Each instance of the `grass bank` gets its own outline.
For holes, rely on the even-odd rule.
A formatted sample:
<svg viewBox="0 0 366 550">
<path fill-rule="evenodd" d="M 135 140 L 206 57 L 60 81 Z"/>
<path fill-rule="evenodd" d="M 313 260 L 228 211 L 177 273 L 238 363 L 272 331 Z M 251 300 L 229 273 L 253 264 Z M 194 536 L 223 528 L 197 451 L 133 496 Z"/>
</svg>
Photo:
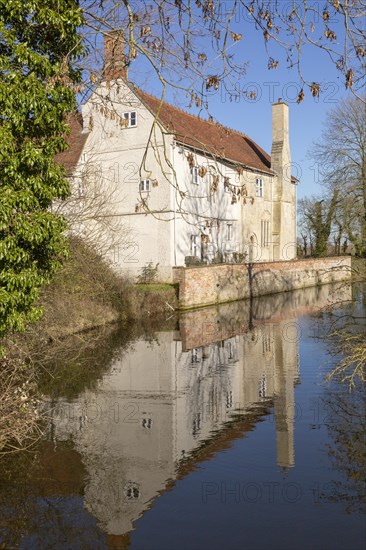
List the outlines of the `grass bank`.
<svg viewBox="0 0 366 550">
<path fill-rule="evenodd" d="M 26 333 L 28 337 L 51 341 L 109 324 L 113 322 L 127 323 L 131 320 L 143 320 L 150 316 L 165 315 L 177 308 L 176 288 L 172 285 L 151 284 L 137 285 L 115 273 L 107 263 L 89 247 L 76 238 L 70 240 L 70 256 L 62 269 L 54 278 L 52 282 L 43 292 L 40 303 L 44 310 L 44 316 L 40 322 L 29 327 Z"/>
</svg>

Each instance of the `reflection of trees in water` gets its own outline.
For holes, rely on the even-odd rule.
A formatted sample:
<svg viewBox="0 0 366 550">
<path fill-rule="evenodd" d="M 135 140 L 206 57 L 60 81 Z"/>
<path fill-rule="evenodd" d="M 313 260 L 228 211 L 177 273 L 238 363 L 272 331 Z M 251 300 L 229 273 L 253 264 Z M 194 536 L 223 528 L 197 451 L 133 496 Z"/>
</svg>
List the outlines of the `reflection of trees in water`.
<svg viewBox="0 0 366 550">
<path fill-rule="evenodd" d="M 93 389 L 101 378 L 106 374 L 116 356 L 133 346 L 133 342 L 142 337 L 149 342 L 156 340 L 156 331 L 160 329 L 163 323 L 163 329 L 175 329 L 176 320 L 172 319 L 169 323 L 159 320 L 147 320 L 142 323 L 131 323 L 121 326 L 114 324 L 102 328 L 68 337 L 46 349 L 41 348 L 34 352 L 32 356 L 40 372 L 39 379 L 39 388 L 42 393 L 53 398 L 64 397 L 68 399 L 73 399 L 87 389 Z"/>
<path fill-rule="evenodd" d="M 338 381 L 348 384 L 351 388 L 360 381 L 366 384 L 366 311 L 365 306 L 366 284 L 359 283 L 352 286 L 352 295 L 353 301 L 347 300 L 346 303 L 338 302 L 343 307 L 333 310 L 319 312 L 319 316 L 322 321 L 318 326 L 317 335 L 325 340 L 328 346 L 328 352 L 332 358 L 332 368 L 328 374 L 327 379 L 329 380 L 333 378 Z"/>
<path fill-rule="evenodd" d="M 0 463 L 0 547 L 7 550 L 19 548 L 41 548 L 45 550 L 53 548 L 70 547 L 77 541 L 80 548 L 104 548 L 105 535 L 97 526 L 94 518 L 84 510 L 82 496 L 87 474 L 80 455 L 69 442 L 58 442 L 57 449 L 48 442 L 42 442 L 30 452 L 5 456 Z"/>
<path fill-rule="evenodd" d="M 95 388 L 97 383 L 106 372 L 117 351 L 127 343 L 121 340 L 121 334 L 113 326 L 99 330 L 91 331 L 84 334 L 69 337 L 47 351 L 48 356 L 42 358 L 36 363 L 40 368 L 39 388 L 41 392 L 54 398 L 63 397 L 70 399 L 74 398 L 87 389 Z"/>
<path fill-rule="evenodd" d="M 343 502 L 348 513 L 356 511 L 366 513 L 366 484 L 365 480 L 366 464 L 366 447 L 365 386 L 360 384 L 349 393 L 348 388 L 340 384 L 335 387 L 326 389 L 324 396 L 322 400 L 326 415 L 325 420 L 331 441 L 328 445 L 328 454 L 334 469 L 338 471 L 343 479 L 332 482 L 332 490 L 320 496 L 329 502 Z"/>
</svg>

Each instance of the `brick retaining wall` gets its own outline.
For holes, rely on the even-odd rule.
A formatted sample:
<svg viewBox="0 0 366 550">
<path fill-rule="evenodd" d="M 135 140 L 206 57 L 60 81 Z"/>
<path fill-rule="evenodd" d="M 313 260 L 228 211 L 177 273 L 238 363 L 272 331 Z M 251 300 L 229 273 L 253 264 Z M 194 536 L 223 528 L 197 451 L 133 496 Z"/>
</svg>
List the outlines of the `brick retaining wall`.
<svg viewBox="0 0 366 550">
<path fill-rule="evenodd" d="M 307 259 L 287 261 L 246 264 L 226 264 L 190 267 L 177 267 L 173 269 L 174 282 L 179 284 L 179 309 L 186 309 L 238 300 L 255 296 L 259 296 L 298 289 L 351 279 L 351 256 L 316 259 Z"/>
</svg>

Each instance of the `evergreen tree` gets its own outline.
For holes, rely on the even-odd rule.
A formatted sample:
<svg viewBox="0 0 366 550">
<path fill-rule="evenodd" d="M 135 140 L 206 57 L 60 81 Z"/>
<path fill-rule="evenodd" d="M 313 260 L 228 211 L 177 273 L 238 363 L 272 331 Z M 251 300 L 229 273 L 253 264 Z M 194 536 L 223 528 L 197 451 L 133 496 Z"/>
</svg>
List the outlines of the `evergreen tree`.
<svg viewBox="0 0 366 550">
<path fill-rule="evenodd" d="M 37 319 L 41 312 L 35 305 L 41 289 L 50 279 L 66 252 L 65 221 L 50 210 L 54 199 L 63 199 L 69 194 L 69 188 L 64 169 L 55 163 L 54 156 L 67 148 L 64 136 L 67 129 L 66 116 L 75 109 L 75 95 L 74 86 L 80 79 L 80 73 L 72 64 L 84 54 L 78 28 L 83 22 L 83 16 L 77 0 L 57 0 L 51 3 L 40 0 L 0 0 L 0 236 L 0 335 L 9 329 L 22 330 L 27 322 Z"/>
</svg>

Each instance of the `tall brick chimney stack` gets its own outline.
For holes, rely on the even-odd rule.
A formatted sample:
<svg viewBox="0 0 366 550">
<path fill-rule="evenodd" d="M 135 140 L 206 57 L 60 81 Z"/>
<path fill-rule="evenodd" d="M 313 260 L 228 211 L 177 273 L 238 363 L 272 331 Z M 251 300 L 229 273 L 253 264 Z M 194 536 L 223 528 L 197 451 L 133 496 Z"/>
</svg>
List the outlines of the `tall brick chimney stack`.
<svg viewBox="0 0 366 550">
<path fill-rule="evenodd" d="M 271 168 L 278 172 L 282 172 L 284 168 L 289 166 L 291 160 L 290 157 L 289 132 L 289 109 L 287 104 L 283 102 L 281 98 L 279 98 L 277 103 L 272 105 L 272 143 L 271 164 Z"/>
<path fill-rule="evenodd" d="M 127 79 L 127 69 L 125 49 L 126 47 L 123 30 L 114 30 L 112 31 L 108 31 L 104 36 L 104 70 L 103 72 L 105 80 L 114 80 L 120 78 Z"/>
<path fill-rule="evenodd" d="M 276 175 L 273 180 L 272 191 L 272 198 L 273 202 L 272 211 L 273 220 L 272 224 L 273 240 L 273 260 L 288 260 L 293 259 L 296 255 L 296 187 L 291 182 L 291 158 L 289 138 L 289 106 L 280 98 L 276 103 L 272 105 L 272 136 L 271 167 Z"/>
</svg>

